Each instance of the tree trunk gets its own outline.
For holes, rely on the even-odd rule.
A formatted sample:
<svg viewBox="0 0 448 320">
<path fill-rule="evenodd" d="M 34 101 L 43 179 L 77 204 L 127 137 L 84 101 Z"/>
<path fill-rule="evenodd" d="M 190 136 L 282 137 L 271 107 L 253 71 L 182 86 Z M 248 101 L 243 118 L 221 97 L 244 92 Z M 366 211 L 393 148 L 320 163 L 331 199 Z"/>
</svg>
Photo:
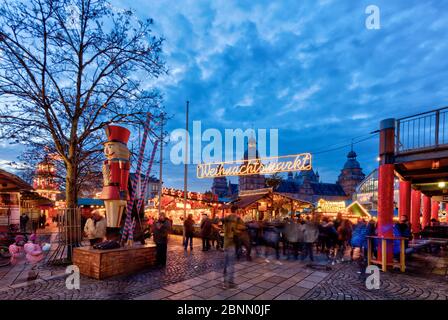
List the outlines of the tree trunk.
<svg viewBox="0 0 448 320">
<path fill-rule="evenodd" d="M 72 257 L 73 249 L 80 245 L 80 239 L 78 239 L 79 232 L 78 228 L 80 228 L 77 206 L 77 168 L 78 164 L 74 161 L 66 163 L 66 209 L 67 207 L 66 214 L 64 220 L 64 224 L 66 240 L 67 252 L 67 260 L 72 261 Z"/>
<path fill-rule="evenodd" d="M 76 164 L 68 163 L 66 165 L 66 207 L 69 208 L 76 208 L 77 206 L 77 181 L 76 176 L 77 168 Z"/>
</svg>

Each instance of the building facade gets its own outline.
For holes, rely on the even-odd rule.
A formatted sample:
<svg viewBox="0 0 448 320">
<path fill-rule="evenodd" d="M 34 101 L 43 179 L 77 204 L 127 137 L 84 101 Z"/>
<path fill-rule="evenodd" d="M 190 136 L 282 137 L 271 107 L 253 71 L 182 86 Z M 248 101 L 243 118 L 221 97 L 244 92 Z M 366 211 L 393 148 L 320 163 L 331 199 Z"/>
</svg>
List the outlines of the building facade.
<svg viewBox="0 0 448 320">
<path fill-rule="evenodd" d="M 359 163 L 356 159 L 357 156 L 353 149 L 347 154 L 347 159 L 343 167 L 336 183 L 325 183 L 321 182 L 319 174 L 317 171 L 311 170 L 293 174 L 292 172 L 288 173 L 287 179 L 282 181 L 277 187 L 275 191 L 287 194 L 294 197 L 307 201 L 315 203 L 322 199 L 329 201 L 340 201 L 351 200 L 357 186 L 364 180 L 365 176 Z"/>
</svg>

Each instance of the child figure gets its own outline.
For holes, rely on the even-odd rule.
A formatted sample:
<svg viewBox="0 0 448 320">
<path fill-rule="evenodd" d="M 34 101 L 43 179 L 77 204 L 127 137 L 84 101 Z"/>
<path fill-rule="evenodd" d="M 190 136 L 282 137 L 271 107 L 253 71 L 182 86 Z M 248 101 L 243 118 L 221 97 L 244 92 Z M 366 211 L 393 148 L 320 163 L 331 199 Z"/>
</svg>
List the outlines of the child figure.
<svg viewBox="0 0 448 320">
<path fill-rule="evenodd" d="M 9 252 L 11 255 L 11 264 L 16 264 L 20 258 L 22 258 L 24 254 L 24 244 L 25 240 L 24 236 L 20 235 L 19 235 L 15 237 L 15 242 L 9 246 Z"/>
<path fill-rule="evenodd" d="M 34 270 L 39 262 L 44 259 L 43 252 L 43 251 L 40 245 L 36 243 L 36 238 L 37 238 L 35 234 L 32 234 L 29 239 L 28 243 L 25 244 L 23 248 L 26 254 L 26 258 L 28 263 L 32 265 L 32 267 L 28 274 L 28 280 L 33 280 L 37 278 L 37 274 Z"/>
</svg>

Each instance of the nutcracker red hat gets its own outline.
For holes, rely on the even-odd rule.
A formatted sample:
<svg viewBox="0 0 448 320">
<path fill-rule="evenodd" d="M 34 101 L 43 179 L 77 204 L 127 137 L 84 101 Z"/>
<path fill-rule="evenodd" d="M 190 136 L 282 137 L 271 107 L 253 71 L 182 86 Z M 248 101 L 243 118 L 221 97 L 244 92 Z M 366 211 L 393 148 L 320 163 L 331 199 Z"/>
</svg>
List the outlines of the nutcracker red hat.
<svg viewBox="0 0 448 320">
<path fill-rule="evenodd" d="M 105 128 L 106 133 L 108 141 L 106 142 L 119 142 L 125 144 L 127 144 L 129 140 L 130 135 L 130 131 L 126 128 L 120 126 L 112 125 L 107 125 Z"/>
</svg>

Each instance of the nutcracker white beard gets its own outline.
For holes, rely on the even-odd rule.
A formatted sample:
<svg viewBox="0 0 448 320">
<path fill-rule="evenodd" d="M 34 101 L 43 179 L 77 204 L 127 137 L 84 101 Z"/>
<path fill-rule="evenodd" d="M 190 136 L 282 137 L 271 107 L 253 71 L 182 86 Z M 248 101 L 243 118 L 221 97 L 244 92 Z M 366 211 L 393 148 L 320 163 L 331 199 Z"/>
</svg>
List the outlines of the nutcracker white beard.
<svg viewBox="0 0 448 320">
<path fill-rule="evenodd" d="M 115 228 L 120 227 L 120 224 L 124 210 L 126 207 L 127 202 L 124 200 L 104 200 L 106 211 L 106 215 L 107 227 L 113 227 Z"/>
</svg>

